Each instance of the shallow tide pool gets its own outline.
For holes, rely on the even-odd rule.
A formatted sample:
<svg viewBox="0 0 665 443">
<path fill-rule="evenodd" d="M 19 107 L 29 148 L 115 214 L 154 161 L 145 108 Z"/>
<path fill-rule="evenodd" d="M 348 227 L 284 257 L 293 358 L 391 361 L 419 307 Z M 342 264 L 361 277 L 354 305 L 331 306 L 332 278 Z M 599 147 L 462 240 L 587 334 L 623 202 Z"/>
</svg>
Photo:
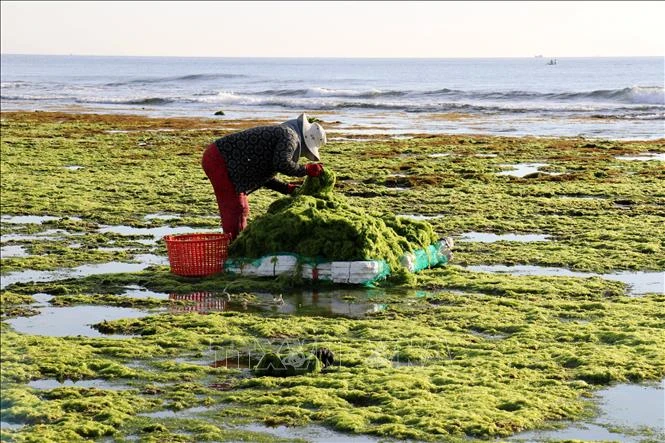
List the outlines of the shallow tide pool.
<svg viewBox="0 0 665 443">
<path fill-rule="evenodd" d="M 477 232 L 468 232 L 461 234 L 459 241 L 466 242 L 474 242 L 491 243 L 501 241 L 524 242 L 536 242 L 549 241 L 550 237 L 549 235 L 541 234 L 515 234 L 511 233 L 505 234 L 500 234 Z"/>
<path fill-rule="evenodd" d="M 600 410 L 595 418 L 577 423 L 571 423 L 566 427 L 561 429 L 542 431 L 530 431 L 518 434 L 509 439 L 516 441 L 558 441 L 562 440 L 605 441 L 616 441 L 630 443 L 644 441 L 662 441 L 665 436 L 665 379 L 657 385 L 644 385 L 622 384 L 613 386 L 595 393 L 594 400 Z"/>
<path fill-rule="evenodd" d="M 157 310 L 150 311 L 131 308 L 97 305 L 79 305 L 68 307 L 46 307 L 39 309 L 39 314 L 28 317 L 18 317 L 5 320 L 16 332 L 34 335 L 63 337 L 72 336 L 123 338 L 128 338 L 131 336 L 121 335 L 113 335 L 103 334 L 92 328 L 91 325 L 99 323 L 105 320 L 110 321 L 125 318 L 139 318 L 161 312 Z"/>
<path fill-rule="evenodd" d="M 632 272 L 626 271 L 608 274 L 601 274 L 573 271 L 563 268 L 544 267 L 529 265 L 517 265 L 513 266 L 499 265 L 474 265 L 466 267 L 466 269 L 476 272 L 505 273 L 513 275 L 524 276 L 555 276 L 588 278 L 589 277 L 602 277 L 600 278 L 621 282 L 629 285 L 629 294 L 634 295 L 641 295 L 649 293 L 656 293 L 661 294 L 665 293 L 665 271 L 655 272 Z"/>
<path fill-rule="evenodd" d="M 42 282 L 51 281 L 69 278 L 79 278 L 91 275 L 138 272 L 152 265 L 168 265 L 168 260 L 166 257 L 148 254 L 142 254 L 133 258 L 139 263 L 112 262 L 99 264 L 83 265 L 74 268 L 49 271 L 42 271 L 28 270 L 9 273 L 1 277 L 0 289 L 3 289 L 9 285 L 16 283 L 35 282 Z"/>
</svg>

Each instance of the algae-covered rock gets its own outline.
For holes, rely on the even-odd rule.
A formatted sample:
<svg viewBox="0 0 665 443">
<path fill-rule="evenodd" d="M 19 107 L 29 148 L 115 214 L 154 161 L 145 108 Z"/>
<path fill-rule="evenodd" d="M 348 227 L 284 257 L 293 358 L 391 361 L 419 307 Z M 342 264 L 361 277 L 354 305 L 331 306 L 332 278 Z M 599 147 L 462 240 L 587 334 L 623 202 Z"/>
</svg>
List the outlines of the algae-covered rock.
<svg viewBox="0 0 665 443">
<path fill-rule="evenodd" d="M 270 352 L 264 354 L 256 366 L 252 369 L 255 375 L 262 376 L 269 376 L 280 377 L 300 375 L 311 373 L 316 373 L 320 372 L 322 364 L 315 355 L 302 353 L 280 354 Z"/>
<path fill-rule="evenodd" d="M 437 241 L 437 237 L 429 223 L 397 218 L 390 214 L 373 214 L 350 203 L 346 197 L 333 193 L 336 176 L 329 168 L 319 177 L 308 177 L 295 195 L 277 200 L 271 204 L 265 214 L 255 219 L 230 246 L 229 255 L 233 257 L 259 258 L 266 255 L 278 253 L 293 253 L 312 258 L 330 261 L 386 260 L 392 269 L 399 268 L 399 257 L 406 252 L 423 248 Z"/>
</svg>

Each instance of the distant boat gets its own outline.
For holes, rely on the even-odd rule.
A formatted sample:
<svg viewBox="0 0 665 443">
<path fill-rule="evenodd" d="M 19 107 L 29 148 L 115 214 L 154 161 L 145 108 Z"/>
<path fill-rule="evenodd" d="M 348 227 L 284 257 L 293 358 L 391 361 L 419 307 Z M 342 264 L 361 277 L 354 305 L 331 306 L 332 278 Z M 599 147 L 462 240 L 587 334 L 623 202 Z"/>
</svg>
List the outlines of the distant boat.
<svg viewBox="0 0 665 443">
<path fill-rule="evenodd" d="M 533 57 L 538 58 L 543 58 L 543 55 L 538 54 L 540 55 L 536 55 Z"/>
<path fill-rule="evenodd" d="M 550 59 L 550 61 L 546 64 L 549 65 L 555 65 L 557 64 L 557 60 L 555 59 Z"/>
</svg>

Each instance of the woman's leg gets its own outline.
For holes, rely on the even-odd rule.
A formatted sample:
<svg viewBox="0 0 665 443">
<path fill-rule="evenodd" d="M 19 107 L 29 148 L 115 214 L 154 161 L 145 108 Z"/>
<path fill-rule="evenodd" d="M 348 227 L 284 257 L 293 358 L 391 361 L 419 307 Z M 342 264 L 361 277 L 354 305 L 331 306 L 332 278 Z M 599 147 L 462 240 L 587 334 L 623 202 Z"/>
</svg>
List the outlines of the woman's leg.
<svg viewBox="0 0 665 443">
<path fill-rule="evenodd" d="M 240 197 L 241 213 L 239 223 L 239 230 L 241 231 L 245 229 L 247 225 L 247 220 L 249 216 L 250 212 L 247 195 L 241 192 Z"/>
<path fill-rule="evenodd" d="M 246 195 L 236 193 L 235 189 L 229 177 L 225 161 L 219 152 L 215 144 L 211 144 L 206 149 L 203 155 L 202 162 L 202 167 L 213 187 L 220 215 L 222 227 L 224 232 L 231 235 L 232 240 L 236 238 L 242 229 L 246 228 L 246 220 L 249 213 L 249 208 Z"/>
</svg>

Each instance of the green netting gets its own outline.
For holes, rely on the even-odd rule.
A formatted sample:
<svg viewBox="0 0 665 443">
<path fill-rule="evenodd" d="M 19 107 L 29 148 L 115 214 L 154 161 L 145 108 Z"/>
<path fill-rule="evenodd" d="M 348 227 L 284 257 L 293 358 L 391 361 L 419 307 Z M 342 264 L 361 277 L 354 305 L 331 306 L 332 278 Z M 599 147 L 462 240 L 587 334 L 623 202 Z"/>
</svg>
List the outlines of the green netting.
<svg viewBox="0 0 665 443">
<path fill-rule="evenodd" d="M 413 272 L 418 272 L 425 269 L 446 264 L 449 259 L 449 257 L 445 243 L 439 242 L 436 244 L 430 245 L 424 249 L 417 250 L 410 254 L 407 253 L 406 255 L 402 257 L 402 263 L 408 262 L 409 264 L 408 268 Z"/>
<path fill-rule="evenodd" d="M 438 240 L 431 226 L 425 222 L 399 218 L 389 214 L 373 213 L 351 204 L 347 198 L 333 192 L 337 175 L 328 168 L 319 178 L 308 177 L 295 195 L 279 199 L 272 203 L 265 214 L 256 218 L 237 238 L 230 246 L 229 257 L 259 258 L 268 255 L 273 255 L 278 251 L 292 253 L 318 261 L 350 261 L 385 260 L 391 269 L 396 269 L 400 264 L 400 258 L 404 253 L 426 248 Z"/>
</svg>

